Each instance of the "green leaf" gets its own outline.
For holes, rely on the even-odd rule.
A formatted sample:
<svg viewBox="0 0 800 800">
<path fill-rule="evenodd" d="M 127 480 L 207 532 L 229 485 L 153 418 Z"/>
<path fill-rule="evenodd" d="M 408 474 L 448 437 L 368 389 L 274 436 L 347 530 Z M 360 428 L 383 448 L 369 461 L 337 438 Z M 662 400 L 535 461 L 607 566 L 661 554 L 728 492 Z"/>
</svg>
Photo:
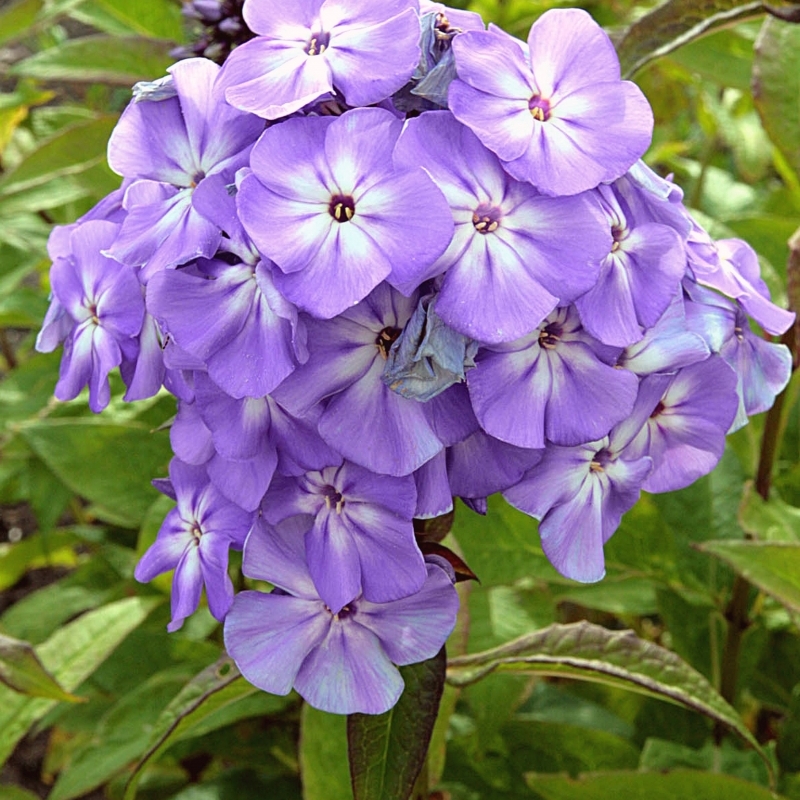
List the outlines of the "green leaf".
<svg viewBox="0 0 800 800">
<path fill-rule="evenodd" d="M 792 166 L 796 173 L 800 173 L 800 27 L 769 17 L 764 23 L 756 42 L 752 86 L 754 98 L 762 123 L 770 138 Z"/>
<path fill-rule="evenodd" d="M 746 579 L 794 612 L 800 613 L 800 543 L 780 542 L 730 541 L 726 540 L 707 542 L 697 546 L 701 551 L 713 555 L 728 564 Z"/>
<path fill-rule="evenodd" d="M 176 42 L 181 40 L 183 35 L 182 14 L 178 5 L 168 0 L 138 0 L 135 4 L 127 0 L 96 0 L 82 4 L 80 13 L 85 13 L 93 6 L 115 20 L 126 32 L 155 38 L 166 39 Z"/>
<path fill-rule="evenodd" d="M 17 63 L 8 71 L 12 74 L 47 80 L 94 82 L 128 86 L 140 80 L 152 80 L 163 75 L 173 61 L 169 54 L 171 42 L 139 37 L 118 37 L 106 35 L 95 35 L 69 40 L 57 46 L 43 50 Z"/>
<path fill-rule="evenodd" d="M 43 666 L 31 644 L 23 641 L 0 634 L 0 682 L 17 692 L 30 696 L 41 697 L 70 702 L 80 702 L 81 698 L 66 692 Z"/>
<path fill-rule="evenodd" d="M 129 778 L 125 791 L 124 800 L 131 800 L 135 797 L 137 788 L 146 767 L 157 760 L 164 751 L 176 742 L 214 730 L 209 724 L 216 714 L 241 700 L 255 696 L 268 698 L 273 712 L 282 709 L 288 701 L 284 698 L 266 695 L 250 684 L 242 677 L 232 660 L 223 655 L 219 660 L 196 675 L 165 708 L 154 725 L 146 751 Z M 246 707 L 241 708 L 236 720 L 254 714 L 264 715 L 270 711 L 260 704 L 254 707 L 253 714 L 248 714 Z M 226 725 L 235 720 L 229 716 L 225 719 Z"/>
<path fill-rule="evenodd" d="M 463 552 L 466 562 L 478 577 L 483 587 L 509 584 L 521 578 L 530 577 L 559 580 L 558 574 L 548 561 L 540 547 L 536 520 L 511 507 L 497 494 L 489 499 L 487 516 L 481 516 L 462 505 L 458 505 L 452 532 Z"/>
<path fill-rule="evenodd" d="M 0 11 L 0 44 L 4 43 L 26 34 L 44 5 L 43 0 L 18 0 Z"/>
<path fill-rule="evenodd" d="M 110 115 L 103 116 L 70 126 L 44 142 L 13 169 L 3 175 L 0 179 L 0 197 L 6 197 L 21 191 L 50 184 L 54 179 L 79 173 L 105 160 L 108 139 L 116 123 L 116 116 Z"/>
<path fill-rule="evenodd" d="M 617 50 L 620 60 L 623 77 L 628 78 L 654 59 L 667 54 L 703 35 L 734 22 L 753 17 L 763 13 L 763 6 L 760 0 L 668 0 L 639 18 L 627 28 L 617 42 Z"/>
<path fill-rule="evenodd" d="M 126 424 L 100 423 L 90 419 L 52 419 L 45 422 L 26 425 L 21 428 L 21 434 L 34 451 L 66 486 L 96 504 L 98 513 L 111 522 L 130 527 L 138 527 L 157 494 L 150 484 L 151 479 L 165 474 L 170 456 L 168 436 L 163 432 L 152 432 L 148 427 L 133 421 Z"/>
<path fill-rule="evenodd" d="M 2 785 L 3 793 L 3 800 L 40 800 L 38 795 L 21 788 L 4 784 Z"/>
<path fill-rule="evenodd" d="M 110 654 L 130 632 L 136 628 L 160 601 L 156 599 L 134 597 L 124 599 L 83 615 L 59 630 L 38 648 L 38 654 L 44 667 L 67 692 L 73 692 Z M 13 750 L 16 744 L 36 721 L 40 719 L 55 705 L 56 701 L 42 698 L 30 698 L 15 693 L 4 687 L 0 687 L 0 763 L 4 762 Z"/>
<path fill-rule="evenodd" d="M 406 685 L 397 705 L 381 715 L 353 714 L 348 716 L 347 727 L 348 749 L 354 800 L 407 800 L 422 769 L 439 707 L 445 680 L 446 654 L 444 647 L 436 656 L 423 662 L 403 667 L 399 669 Z"/>
<path fill-rule="evenodd" d="M 753 483 L 747 483 L 739 509 L 739 521 L 744 531 L 760 541 L 792 543 L 800 542 L 800 508 L 789 505 L 773 492 L 767 502 L 754 489 Z"/>
<path fill-rule="evenodd" d="M 87 739 L 83 745 L 72 752 L 69 759 L 48 796 L 49 800 L 73 800 L 104 784 L 140 756 L 147 746 L 151 730 L 163 708 L 174 698 L 187 678 L 187 664 L 152 676 L 139 685 L 135 690 L 124 695 L 106 711 L 97 723 L 93 735 Z"/>
<path fill-rule="evenodd" d="M 562 775 L 536 774 L 526 775 L 527 783 L 545 800 L 606 800 L 617 797 L 627 800 L 674 800 L 678 798 L 689 798 L 698 800 L 781 800 L 777 795 L 758 785 L 725 775 L 684 770 L 677 770 L 669 773 L 656 772 L 650 773 L 624 772 L 590 775 L 574 779 Z"/>
<path fill-rule="evenodd" d="M 448 667 L 448 682 L 455 685 L 467 685 L 494 671 L 567 677 L 620 687 L 687 707 L 725 725 L 746 740 L 769 763 L 766 756 L 735 710 L 721 697 L 704 677 L 671 651 L 639 638 L 631 631 L 612 631 L 587 622 L 565 625 L 555 624 L 488 651 L 453 658 Z"/>
<path fill-rule="evenodd" d="M 30 568 L 63 564 L 73 565 L 75 561 L 73 546 L 77 538 L 72 534 L 67 532 L 59 532 L 45 536 L 38 534 L 26 538 L 15 544 L 0 543 L 0 591 L 14 585 Z"/>
<path fill-rule="evenodd" d="M 299 753 L 300 757 L 300 769 L 303 787 L 303 800 L 353 800 L 350 775 L 348 767 L 347 736 L 347 721 L 345 716 L 326 713 L 304 703 L 301 714 L 301 725 Z"/>
</svg>

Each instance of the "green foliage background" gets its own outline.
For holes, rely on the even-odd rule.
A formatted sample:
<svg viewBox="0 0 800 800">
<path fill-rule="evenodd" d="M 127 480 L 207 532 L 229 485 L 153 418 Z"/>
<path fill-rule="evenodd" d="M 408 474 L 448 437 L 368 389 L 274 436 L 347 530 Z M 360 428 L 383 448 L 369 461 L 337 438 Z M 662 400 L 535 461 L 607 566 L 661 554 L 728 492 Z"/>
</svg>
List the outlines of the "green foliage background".
<svg viewBox="0 0 800 800">
<path fill-rule="evenodd" d="M 173 400 L 165 395 L 132 405 L 122 403 L 119 379 L 108 411 L 94 418 L 83 398 L 64 404 L 51 399 L 61 353 L 38 355 L 32 346 L 48 303 L 46 239 L 53 225 L 72 222 L 120 183 L 104 162 L 107 138 L 136 80 L 154 80 L 171 63 L 170 48 L 187 40 L 177 0 L 0 0 L 0 523 L 0 788 L 1 800 L 100 798 L 201 800 L 250 799 L 350 800 L 345 720 L 301 706 L 299 698 L 267 696 L 246 684 L 222 653 L 220 627 L 203 608 L 177 633 L 167 636 L 169 575 L 143 587 L 133 581 L 133 568 L 171 504 L 150 486 L 150 478 L 166 475 Z M 535 522 L 493 498 L 486 519 L 459 506 L 448 545 L 461 552 L 482 583 L 461 585 L 463 612 L 449 645 L 449 676 L 428 757 L 414 796 L 474 800 L 641 798 L 800 798 L 800 426 L 795 379 L 777 411 L 734 434 L 716 471 L 682 492 L 641 498 L 607 547 L 608 577 L 589 587 L 564 580 L 549 566 L 539 547 Z M 788 241 L 800 224 L 800 26 L 765 15 L 758 2 L 671 0 L 659 10 L 624 0 L 584 5 L 612 33 L 623 60 L 653 105 L 657 127 L 646 161 L 661 174 L 674 173 L 697 217 L 716 237 L 739 235 L 755 246 L 775 301 L 787 304 Z M 473 0 L 462 4 L 524 39 L 535 17 L 559 1 Z M 380 788 L 356 787 L 357 798 L 401 798 L 384 764 Z M 786 3 L 776 9 L 791 19 L 798 9 Z M 387 737 L 399 736 L 396 720 L 387 720 Z"/>
</svg>

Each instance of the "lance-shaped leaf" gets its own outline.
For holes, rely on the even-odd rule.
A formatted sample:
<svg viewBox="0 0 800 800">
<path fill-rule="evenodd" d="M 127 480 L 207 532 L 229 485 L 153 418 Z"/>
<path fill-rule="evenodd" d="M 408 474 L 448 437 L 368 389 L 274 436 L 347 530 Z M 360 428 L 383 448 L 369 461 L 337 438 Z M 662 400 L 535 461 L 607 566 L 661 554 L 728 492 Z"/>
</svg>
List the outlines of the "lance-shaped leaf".
<svg viewBox="0 0 800 800">
<path fill-rule="evenodd" d="M 745 532 L 762 542 L 773 542 L 796 543 L 800 542 L 800 508 L 790 505 L 773 493 L 768 500 L 764 500 L 754 487 L 753 483 L 749 482 L 745 486 L 738 514 L 738 521 Z"/>
<path fill-rule="evenodd" d="M 85 614 L 61 628 L 36 649 L 43 665 L 66 691 L 73 692 L 141 622 L 161 600 L 157 598 L 131 597 L 109 604 Z M 20 695 L 0 685 L 0 764 L 4 762 L 19 741 L 33 724 L 44 716 L 55 704 L 56 700 Z"/>
<path fill-rule="evenodd" d="M 16 692 L 26 695 L 70 702 L 81 702 L 82 699 L 64 690 L 50 673 L 44 668 L 33 647 L 30 643 L 5 636 L 0 633 L 0 681 Z"/>
<path fill-rule="evenodd" d="M 141 37 L 118 37 L 102 35 L 94 35 L 69 40 L 56 46 L 40 51 L 17 63 L 8 71 L 17 76 L 51 80 L 56 79 L 89 82 L 103 82 L 127 87 L 140 80 L 151 80 L 152 76 L 163 74 L 172 61 L 169 55 L 170 43 Z"/>
<path fill-rule="evenodd" d="M 251 716 L 261 716 L 281 710 L 289 702 L 286 698 L 266 694 L 250 684 L 243 678 L 232 660 L 224 654 L 218 660 L 196 675 L 166 707 L 154 726 L 147 750 L 131 774 L 125 788 L 124 800 L 131 800 L 135 797 L 137 788 L 146 767 L 157 760 L 163 752 L 178 741 L 206 733 L 233 722 Z"/>
<path fill-rule="evenodd" d="M 620 59 L 623 77 L 628 78 L 655 58 L 665 55 L 690 42 L 723 26 L 762 14 L 765 10 L 762 0 L 669 0 L 633 22 L 617 41 L 617 51 Z M 798 6 L 790 3 L 777 2 L 769 5 L 780 13 L 784 10 L 790 13 Z"/>
<path fill-rule="evenodd" d="M 446 655 L 443 648 L 433 659 L 400 668 L 405 684 L 405 688 L 398 702 L 391 710 L 379 715 L 352 714 L 348 716 L 347 727 L 349 758 L 354 800 L 407 800 L 424 764 L 445 681 Z"/>
<path fill-rule="evenodd" d="M 752 80 L 753 97 L 764 128 L 772 141 L 789 162 L 796 172 L 800 173 L 800 26 L 787 24 L 777 19 L 767 19 L 763 24 L 755 45 Z"/>
<path fill-rule="evenodd" d="M 702 675 L 673 652 L 638 637 L 631 630 L 613 631 L 585 621 L 567 625 L 555 624 L 487 651 L 453 658 L 448 666 L 447 681 L 454 685 L 467 685 L 494 671 L 511 672 L 574 678 L 623 688 L 671 702 L 696 711 L 731 729 L 757 750 L 771 771 L 771 763 L 735 710 L 728 704 Z"/>
<path fill-rule="evenodd" d="M 642 798 L 649 800 L 671 800 L 688 797 L 697 800 L 780 800 L 779 796 L 764 787 L 732 776 L 687 770 L 678 770 L 670 772 L 619 772 L 581 776 L 577 780 L 565 775 L 537 774 L 529 773 L 525 776 L 527 782 L 543 800 L 606 800 L 613 797 Z"/>
<path fill-rule="evenodd" d="M 715 556 L 728 564 L 743 577 L 792 611 L 800 614 L 800 544 L 787 542 L 763 542 L 735 540 L 710 541 L 697 546 L 699 550 Z"/>
</svg>

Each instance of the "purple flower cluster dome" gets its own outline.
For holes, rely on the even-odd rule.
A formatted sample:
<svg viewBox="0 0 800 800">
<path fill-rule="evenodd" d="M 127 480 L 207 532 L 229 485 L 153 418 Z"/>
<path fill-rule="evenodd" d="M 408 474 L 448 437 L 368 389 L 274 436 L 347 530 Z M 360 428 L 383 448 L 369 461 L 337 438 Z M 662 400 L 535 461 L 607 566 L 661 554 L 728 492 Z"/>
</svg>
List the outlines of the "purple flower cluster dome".
<svg viewBox="0 0 800 800">
<path fill-rule="evenodd" d="M 790 378 L 789 350 L 769 339 L 790 327 L 795 316 L 772 303 L 752 249 L 740 240 L 713 241 L 684 208 L 681 190 L 641 162 L 652 132 L 652 113 L 640 89 L 622 78 L 608 35 L 582 10 L 550 10 L 536 20 L 525 43 L 483 23 L 477 15 L 417 0 L 246 0 L 240 13 L 254 37 L 234 49 L 221 67 L 204 57 L 179 61 L 164 79 L 138 85 L 109 142 L 109 164 L 123 179 L 121 187 L 73 225 L 56 228 L 50 239 L 52 302 L 36 345 L 44 352 L 65 345 L 56 397 L 70 401 L 88 386 L 90 408 L 99 413 L 110 401 L 108 373 L 118 366 L 130 401 L 165 389 L 176 397 L 170 476 L 154 484 L 177 502 L 135 571 L 140 581 L 174 570 L 170 631 L 180 627 L 206 594 L 210 612 L 223 623 L 226 647 L 249 682 L 271 693 L 299 692 L 311 705 L 336 713 L 383 713 L 404 689 L 398 668 L 438 654 L 455 625 L 458 600 L 449 563 L 420 549 L 412 520 L 448 514 L 456 497 L 481 514 L 493 492 L 538 520 L 543 551 L 562 574 L 579 582 L 599 581 L 605 573 L 603 547 L 642 492 L 664 492 L 686 486 L 716 466 L 728 432 L 769 407 Z M 228 551 L 241 549 L 249 588 L 236 594 L 228 574 Z M 214 17 L 220 4 L 195 2 L 198 11 Z"/>
</svg>

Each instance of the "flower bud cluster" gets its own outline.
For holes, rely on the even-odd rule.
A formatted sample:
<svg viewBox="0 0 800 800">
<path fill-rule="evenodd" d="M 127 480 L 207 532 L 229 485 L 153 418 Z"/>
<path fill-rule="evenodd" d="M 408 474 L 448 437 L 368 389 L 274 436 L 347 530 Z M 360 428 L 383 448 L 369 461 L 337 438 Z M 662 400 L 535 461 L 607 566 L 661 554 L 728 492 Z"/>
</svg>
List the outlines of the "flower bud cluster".
<svg viewBox="0 0 800 800">
<path fill-rule="evenodd" d="M 562 575 L 588 583 L 604 576 L 603 546 L 641 493 L 683 488 L 712 469 L 721 456 L 726 434 L 769 407 L 791 373 L 789 352 L 751 329 L 751 318 L 768 334 L 782 334 L 794 319 L 772 303 L 752 249 L 739 240 L 714 241 L 688 214 L 679 187 L 655 175 L 640 159 L 651 140 L 652 112 L 640 90 L 621 76 L 609 37 L 580 9 L 543 13 L 523 43 L 467 13 L 422 0 L 310 0 L 299 4 L 245 0 L 242 17 L 255 37 L 234 49 L 221 68 L 206 58 L 180 61 L 157 83 L 140 85 L 110 139 L 108 156 L 123 185 L 76 224 L 56 229 L 50 239 L 52 303 L 37 345 L 44 351 L 65 343 L 56 397 L 71 400 L 88 384 L 90 408 L 99 412 L 109 403 L 108 372 L 119 366 L 129 401 L 150 396 L 165 386 L 177 399 L 170 478 L 156 484 L 177 503 L 136 569 L 141 581 L 174 568 L 171 630 L 194 611 L 204 586 L 212 615 L 225 622 L 225 644 L 247 679 L 269 692 L 297 691 L 318 708 L 340 713 L 380 713 L 394 705 L 404 685 L 396 668 L 437 654 L 455 624 L 457 601 L 450 564 L 418 547 L 412 520 L 446 514 L 457 495 L 480 514 L 495 491 L 538 521 L 543 550 Z M 229 549 L 244 549 L 243 572 L 275 590 L 234 592 L 226 570 Z"/>
</svg>

